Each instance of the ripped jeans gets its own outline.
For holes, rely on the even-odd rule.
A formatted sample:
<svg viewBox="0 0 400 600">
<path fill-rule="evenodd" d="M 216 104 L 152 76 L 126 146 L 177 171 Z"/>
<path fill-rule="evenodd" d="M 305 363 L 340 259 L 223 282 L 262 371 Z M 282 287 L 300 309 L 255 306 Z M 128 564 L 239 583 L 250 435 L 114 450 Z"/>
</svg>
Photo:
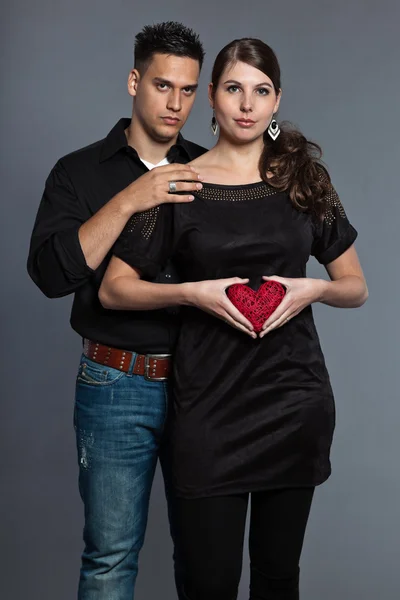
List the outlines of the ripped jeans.
<svg viewBox="0 0 400 600">
<path fill-rule="evenodd" d="M 142 376 L 125 373 L 94 362 L 82 355 L 77 378 L 74 420 L 77 439 L 79 470 L 79 487 L 84 506 L 85 519 L 84 534 L 85 547 L 83 552 L 78 595 L 78 600 L 132 600 L 138 567 L 138 555 L 143 543 L 147 521 L 150 493 L 158 456 L 159 445 L 167 413 L 167 391 L 166 382 L 148 381 Z"/>
</svg>

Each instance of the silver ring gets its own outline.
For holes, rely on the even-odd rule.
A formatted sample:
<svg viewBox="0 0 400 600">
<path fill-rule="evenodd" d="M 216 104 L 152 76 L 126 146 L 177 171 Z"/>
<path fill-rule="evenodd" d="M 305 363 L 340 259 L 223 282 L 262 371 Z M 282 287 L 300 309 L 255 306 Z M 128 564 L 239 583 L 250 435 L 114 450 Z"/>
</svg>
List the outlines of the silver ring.
<svg viewBox="0 0 400 600">
<path fill-rule="evenodd" d="M 169 193 L 176 193 L 177 189 L 177 187 L 176 182 L 172 181 L 170 181 L 169 184 Z"/>
</svg>

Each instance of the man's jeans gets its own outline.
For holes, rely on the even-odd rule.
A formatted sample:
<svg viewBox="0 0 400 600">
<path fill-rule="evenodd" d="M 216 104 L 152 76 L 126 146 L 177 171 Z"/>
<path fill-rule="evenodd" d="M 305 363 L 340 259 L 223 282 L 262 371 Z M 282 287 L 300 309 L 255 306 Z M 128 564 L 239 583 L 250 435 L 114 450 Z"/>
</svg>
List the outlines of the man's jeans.
<svg viewBox="0 0 400 600">
<path fill-rule="evenodd" d="M 79 600 L 132 600 L 138 567 L 138 555 L 143 543 L 147 520 L 150 493 L 157 461 L 159 446 L 167 412 L 167 382 L 148 381 L 142 376 L 132 374 L 132 363 L 129 374 L 98 364 L 82 356 L 77 377 L 74 422 L 76 431 L 79 467 L 79 487 L 85 510 L 84 546 L 78 596 Z"/>
</svg>

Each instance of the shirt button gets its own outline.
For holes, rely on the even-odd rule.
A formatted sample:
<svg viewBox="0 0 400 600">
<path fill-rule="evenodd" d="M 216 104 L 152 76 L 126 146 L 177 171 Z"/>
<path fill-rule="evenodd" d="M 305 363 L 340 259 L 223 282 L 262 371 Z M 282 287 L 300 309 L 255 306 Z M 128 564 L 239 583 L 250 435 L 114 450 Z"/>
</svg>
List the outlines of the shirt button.
<svg viewBox="0 0 400 600">
<path fill-rule="evenodd" d="M 171 278 L 171 275 L 169 274 L 165 274 L 166 279 L 167 278 Z"/>
</svg>

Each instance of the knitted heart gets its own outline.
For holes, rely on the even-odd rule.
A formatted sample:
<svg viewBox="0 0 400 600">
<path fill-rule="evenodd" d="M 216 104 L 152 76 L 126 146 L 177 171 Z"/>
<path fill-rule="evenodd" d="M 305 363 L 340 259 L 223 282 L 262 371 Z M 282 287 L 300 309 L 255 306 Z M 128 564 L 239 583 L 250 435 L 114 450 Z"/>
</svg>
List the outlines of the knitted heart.
<svg viewBox="0 0 400 600">
<path fill-rule="evenodd" d="M 234 284 L 227 289 L 227 294 L 229 299 L 242 314 L 251 322 L 254 327 L 255 332 L 260 332 L 264 323 L 267 319 L 276 309 L 282 301 L 285 295 L 285 288 L 278 282 L 272 280 L 264 282 L 256 292 L 246 285 L 242 284 Z"/>
</svg>

